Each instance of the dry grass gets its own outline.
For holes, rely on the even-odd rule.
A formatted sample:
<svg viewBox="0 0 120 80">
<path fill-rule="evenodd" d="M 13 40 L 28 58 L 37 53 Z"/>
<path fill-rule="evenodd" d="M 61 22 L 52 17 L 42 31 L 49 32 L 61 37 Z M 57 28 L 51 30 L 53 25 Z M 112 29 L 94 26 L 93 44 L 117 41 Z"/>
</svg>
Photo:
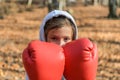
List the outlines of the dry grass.
<svg viewBox="0 0 120 80">
<path fill-rule="evenodd" d="M 84 37 L 90 38 L 92 41 L 96 43 L 98 47 L 99 57 L 98 71 L 96 80 L 120 80 L 120 35 L 120 20 L 110 20 L 103 17 L 107 16 L 108 12 L 106 7 L 97 6 L 97 7 L 90 6 L 86 7 L 80 6 L 76 6 L 78 7 L 72 7 L 70 8 L 74 10 L 73 14 L 76 20 L 78 26 L 79 32 L 79 38 Z M 43 18 L 47 13 L 47 9 L 45 8 L 41 9 L 35 9 L 31 12 L 25 12 L 7 16 L 2 20 L 0 20 L 0 79 L 5 80 L 24 80 L 24 69 L 22 64 L 21 55 L 23 50 L 31 40 L 38 39 L 39 37 L 39 27 Z M 118 13 L 120 13 L 120 10 L 118 10 Z"/>
</svg>

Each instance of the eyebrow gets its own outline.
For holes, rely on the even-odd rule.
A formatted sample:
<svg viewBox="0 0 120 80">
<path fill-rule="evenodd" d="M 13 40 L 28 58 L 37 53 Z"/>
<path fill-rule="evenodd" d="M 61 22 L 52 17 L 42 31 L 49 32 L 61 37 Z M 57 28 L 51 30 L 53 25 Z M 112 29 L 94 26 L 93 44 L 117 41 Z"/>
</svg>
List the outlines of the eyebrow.
<svg viewBox="0 0 120 80">
<path fill-rule="evenodd" d="M 58 37 L 60 36 L 54 35 L 49 36 L 52 37 Z M 70 36 L 64 35 L 66 36 L 61 36 L 64 37 L 72 37 Z"/>
</svg>

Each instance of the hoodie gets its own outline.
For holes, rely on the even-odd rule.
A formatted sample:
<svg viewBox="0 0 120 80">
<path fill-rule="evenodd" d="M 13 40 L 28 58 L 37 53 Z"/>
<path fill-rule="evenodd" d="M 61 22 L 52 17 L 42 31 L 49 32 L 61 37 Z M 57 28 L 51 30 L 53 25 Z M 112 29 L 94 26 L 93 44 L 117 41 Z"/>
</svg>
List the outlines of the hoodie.
<svg viewBox="0 0 120 80">
<path fill-rule="evenodd" d="M 74 19 L 68 12 L 60 10 L 55 10 L 53 11 L 52 11 L 45 16 L 47 17 L 44 18 L 42 23 L 40 27 L 39 38 L 41 41 L 45 41 L 44 30 L 44 29 L 46 22 L 54 17 L 57 17 L 61 15 L 62 16 L 64 16 L 70 20 L 71 20 L 74 25 L 73 27 L 75 28 L 74 35 L 75 33 L 74 39 L 77 39 L 78 37 L 78 31 L 76 23 Z"/>
</svg>

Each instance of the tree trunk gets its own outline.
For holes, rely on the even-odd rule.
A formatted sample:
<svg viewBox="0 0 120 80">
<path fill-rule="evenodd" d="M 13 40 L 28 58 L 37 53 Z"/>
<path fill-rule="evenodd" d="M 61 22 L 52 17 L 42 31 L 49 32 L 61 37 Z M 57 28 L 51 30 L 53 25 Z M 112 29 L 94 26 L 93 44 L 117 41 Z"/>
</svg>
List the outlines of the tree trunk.
<svg viewBox="0 0 120 80">
<path fill-rule="evenodd" d="M 59 8 L 59 4 L 58 0 L 48 0 L 48 12 L 52 11 L 53 10 L 58 10 Z"/>
<path fill-rule="evenodd" d="M 92 0 L 93 4 L 96 5 L 98 4 L 98 0 Z"/>
<path fill-rule="evenodd" d="M 116 15 L 117 7 L 117 0 L 109 0 L 109 11 L 108 18 L 117 18 L 117 13 Z"/>
<path fill-rule="evenodd" d="M 28 5 L 27 3 L 28 7 L 31 7 L 32 3 L 32 0 L 28 0 Z"/>
<path fill-rule="evenodd" d="M 65 10 L 66 6 L 66 0 L 59 0 L 59 10 Z"/>
</svg>

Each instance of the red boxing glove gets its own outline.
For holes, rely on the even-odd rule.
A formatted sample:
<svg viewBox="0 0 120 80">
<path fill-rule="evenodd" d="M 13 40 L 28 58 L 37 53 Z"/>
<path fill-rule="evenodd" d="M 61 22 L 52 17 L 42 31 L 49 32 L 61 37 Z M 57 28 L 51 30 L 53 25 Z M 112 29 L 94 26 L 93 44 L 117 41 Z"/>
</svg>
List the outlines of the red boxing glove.
<svg viewBox="0 0 120 80">
<path fill-rule="evenodd" d="M 96 44 L 95 46 L 89 39 L 83 38 L 81 39 L 79 39 L 71 42 L 67 44 L 62 48 L 64 48 L 65 60 L 65 68 L 64 75 L 67 80 L 95 80 L 96 76 L 97 68 L 98 60 L 98 56 Z"/>
<path fill-rule="evenodd" d="M 30 80 L 61 80 L 63 73 L 64 69 L 65 59 L 63 51 L 63 49 L 59 46 L 55 44 L 44 42 L 38 41 L 40 40 L 34 40 L 36 41 L 32 41 L 24 51 L 22 55 L 22 58 L 24 66 Z"/>
</svg>

